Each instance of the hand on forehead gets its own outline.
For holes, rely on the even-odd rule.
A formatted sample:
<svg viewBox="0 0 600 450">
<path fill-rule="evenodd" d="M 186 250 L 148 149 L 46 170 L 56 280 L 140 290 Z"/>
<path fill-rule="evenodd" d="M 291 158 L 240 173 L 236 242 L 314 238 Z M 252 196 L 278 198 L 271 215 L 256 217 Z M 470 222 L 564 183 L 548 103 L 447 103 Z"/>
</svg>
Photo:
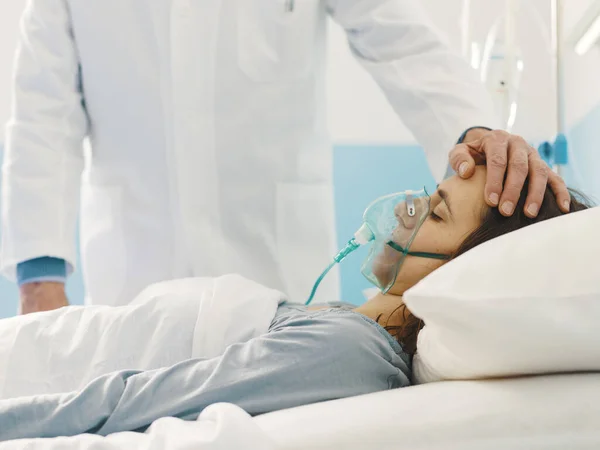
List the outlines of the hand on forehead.
<svg viewBox="0 0 600 450">
<path fill-rule="evenodd" d="M 468 179 L 462 179 L 457 176 L 451 177 L 441 183 L 436 191 L 432 196 L 432 208 L 439 203 L 443 201 L 450 212 L 454 220 L 464 220 L 475 219 L 479 221 L 483 215 L 489 208 L 485 200 L 486 170 L 485 166 L 477 166 L 472 177 Z"/>
</svg>

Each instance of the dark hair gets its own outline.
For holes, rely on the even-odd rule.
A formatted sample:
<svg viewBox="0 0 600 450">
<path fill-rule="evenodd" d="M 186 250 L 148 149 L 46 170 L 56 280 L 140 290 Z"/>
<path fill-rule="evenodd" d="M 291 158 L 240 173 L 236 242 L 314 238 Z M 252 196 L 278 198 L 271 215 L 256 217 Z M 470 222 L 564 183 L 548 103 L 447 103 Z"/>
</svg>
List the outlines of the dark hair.
<svg viewBox="0 0 600 450">
<path fill-rule="evenodd" d="M 547 187 L 537 217 L 531 219 L 525 215 L 524 208 L 529 186 L 528 179 L 526 181 L 514 213 L 509 217 L 502 216 L 497 208 L 490 208 L 484 216 L 479 227 L 469 234 L 452 256 L 451 260 L 484 243 L 495 238 L 528 226 L 540 222 L 567 214 L 560 210 L 555 196 L 550 187 Z M 424 325 L 423 321 L 412 314 L 402 302 L 395 313 L 402 314 L 404 321 L 402 326 L 393 326 L 385 327 L 398 341 L 402 346 L 405 352 L 411 355 L 415 353 L 418 333 Z M 585 210 L 593 205 L 582 193 L 570 189 L 571 198 L 569 213 Z"/>
<path fill-rule="evenodd" d="M 533 224 L 564 215 L 568 213 L 564 213 L 560 210 L 554 194 L 551 189 L 547 186 L 537 217 L 531 218 L 525 215 L 524 210 L 529 184 L 528 180 L 524 183 L 524 187 L 513 215 L 506 217 L 501 214 L 497 208 L 490 208 L 484 217 L 480 226 L 471 233 L 467 237 L 452 256 L 453 259 L 481 244 L 492 239 L 517 230 Z M 574 190 L 568 189 L 571 195 L 570 208 L 569 213 L 581 211 L 591 207 L 591 202 L 582 194 Z"/>
</svg>

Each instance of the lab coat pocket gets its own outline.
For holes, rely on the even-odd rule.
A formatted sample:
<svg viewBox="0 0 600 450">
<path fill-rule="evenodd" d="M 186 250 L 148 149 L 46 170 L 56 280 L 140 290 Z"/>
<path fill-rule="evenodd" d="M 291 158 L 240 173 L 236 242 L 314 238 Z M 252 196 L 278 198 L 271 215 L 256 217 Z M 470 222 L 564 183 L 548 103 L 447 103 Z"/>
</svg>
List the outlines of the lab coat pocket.
<svg viewBox="0 0 600 450">
<path fill-rule="evenodd" d="M 97 304 L 117 304 L 125 285 L 127 268 L 126 263 L 125 232 L 123 222 L 122 189 L 116 186 L 94 185 L 83 183 L 81 197 L 81 217 L 80 224 L 81 254 L 84 280 L 87 293 L 87 300 Z"/>
<path fill-rule="evenodd" d="M 330 184 L 294 183 L 278 183 L 277 188 L 277 238 L 279 259 L 286 294 L 292 302 L 303 302 L 307 299 L 313 284 L 323 269 L 331 262 L 335 249 L 334 213 L 333 190 Z M 338 299 L 339 278 L 337 268 L 325 278 L 318 291 L 317 301 L 334 301 Z"/>
<path fill-rule="evenodd" d="M 324 17 L 320 0 L 237 0 L 237 31 L 238 63 L 242 71 L 251 79 L 258 82 L 290 81 L 304 77 L 310 73 L 314 63 L 316 38 L 319 22 Z"/>
</svg>

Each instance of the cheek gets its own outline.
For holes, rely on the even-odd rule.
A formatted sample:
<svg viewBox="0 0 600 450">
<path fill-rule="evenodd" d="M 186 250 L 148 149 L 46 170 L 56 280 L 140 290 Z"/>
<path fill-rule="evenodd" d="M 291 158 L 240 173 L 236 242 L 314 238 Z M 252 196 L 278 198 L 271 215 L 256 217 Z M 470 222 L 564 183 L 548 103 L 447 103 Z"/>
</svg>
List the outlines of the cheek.
<svg viewBox="0 0 600 450">
<path fill-rule="evenodd" d="M 405 259 L 399 272 L 396 282 L 390 292 L 391 294 L 398 295 L 403 295 L 404 292 L 409 289 L 435 270 L 442 266 L 446 262 L 438 260 L 410 256 Z"/>
<path fill-rule="evenodd" d="M 452 231 L 448 226 L 429 220 L 423 224 L 410 247 L 410 251 L 417 251 L 435 253 L 448 254 L 454 251 L 454 241 L 456 240 L 452 235 Z"/>
</svg>

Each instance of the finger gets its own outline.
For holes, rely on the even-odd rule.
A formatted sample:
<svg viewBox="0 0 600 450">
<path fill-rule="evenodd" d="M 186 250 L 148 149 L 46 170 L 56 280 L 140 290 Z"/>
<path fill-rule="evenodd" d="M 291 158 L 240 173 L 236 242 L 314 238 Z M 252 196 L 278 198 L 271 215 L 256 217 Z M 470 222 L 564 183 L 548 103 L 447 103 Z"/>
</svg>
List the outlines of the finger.
<svg viewBox="0 0 600 450">
<path fill-rule="evenodd" d="M 487 176 L 485 190 L 485 199 L 488 205 L 493 206 L 498 206 L 503 187 L 503 182 L 508 163 L 508 147 L 509 142 L 507 133 L 498 131 L 495 131 L 485 136 L 482 146 L 486 156 Z"/>
<path fill-rule="evenodd" d="M 546 163 L 538 156 L 537 152 L 531 152 L 529 159 L 529 186 L 528 193 L 524 207 L 524 211 L 527 216 L 534 219 L 538 214 L 541 203 L 542 204 L 546 190 L 548 181 L 548 175 L 550 170 Z"/>
<path fill-rule="evenodd" d="M 482 148 L 483 141 L 481 138 L 479 141 L 475 141 L 467 143 L 466 144 L 468 148 L 470 154 L 475 161 L 475 165 L 484 165 L 486 162 L 486 156 Z"/>
<path fill-rule="evenodd" d="M 454 148 L 450 153 L 450 164 L 454 171 L 462 178 L 470 178 L 473 174 L 476 163 L 474 159 L 469 150 L 469 146 L 466 144 L 457 144 Z"/>
<path fill-rule="evenodd" d="M 550 170 L 549 171 L 548 178 L 548 182 L 555 196 L 560 209 L 565 213 L 570 212 L 570 207 L 571 197 L 567 187 L 563 179 L 557 174 Z"/>
<path fill-rule="evenodd" d="M 512 215 L 519 200 L 529 169 L 529 160 L 530 146 L 521 137 L 513 136 L 509 141 L 507 174 L 506 179 L 500 200 L 499 209 L 504 216 L 508 216 Z"/>
</svg>

